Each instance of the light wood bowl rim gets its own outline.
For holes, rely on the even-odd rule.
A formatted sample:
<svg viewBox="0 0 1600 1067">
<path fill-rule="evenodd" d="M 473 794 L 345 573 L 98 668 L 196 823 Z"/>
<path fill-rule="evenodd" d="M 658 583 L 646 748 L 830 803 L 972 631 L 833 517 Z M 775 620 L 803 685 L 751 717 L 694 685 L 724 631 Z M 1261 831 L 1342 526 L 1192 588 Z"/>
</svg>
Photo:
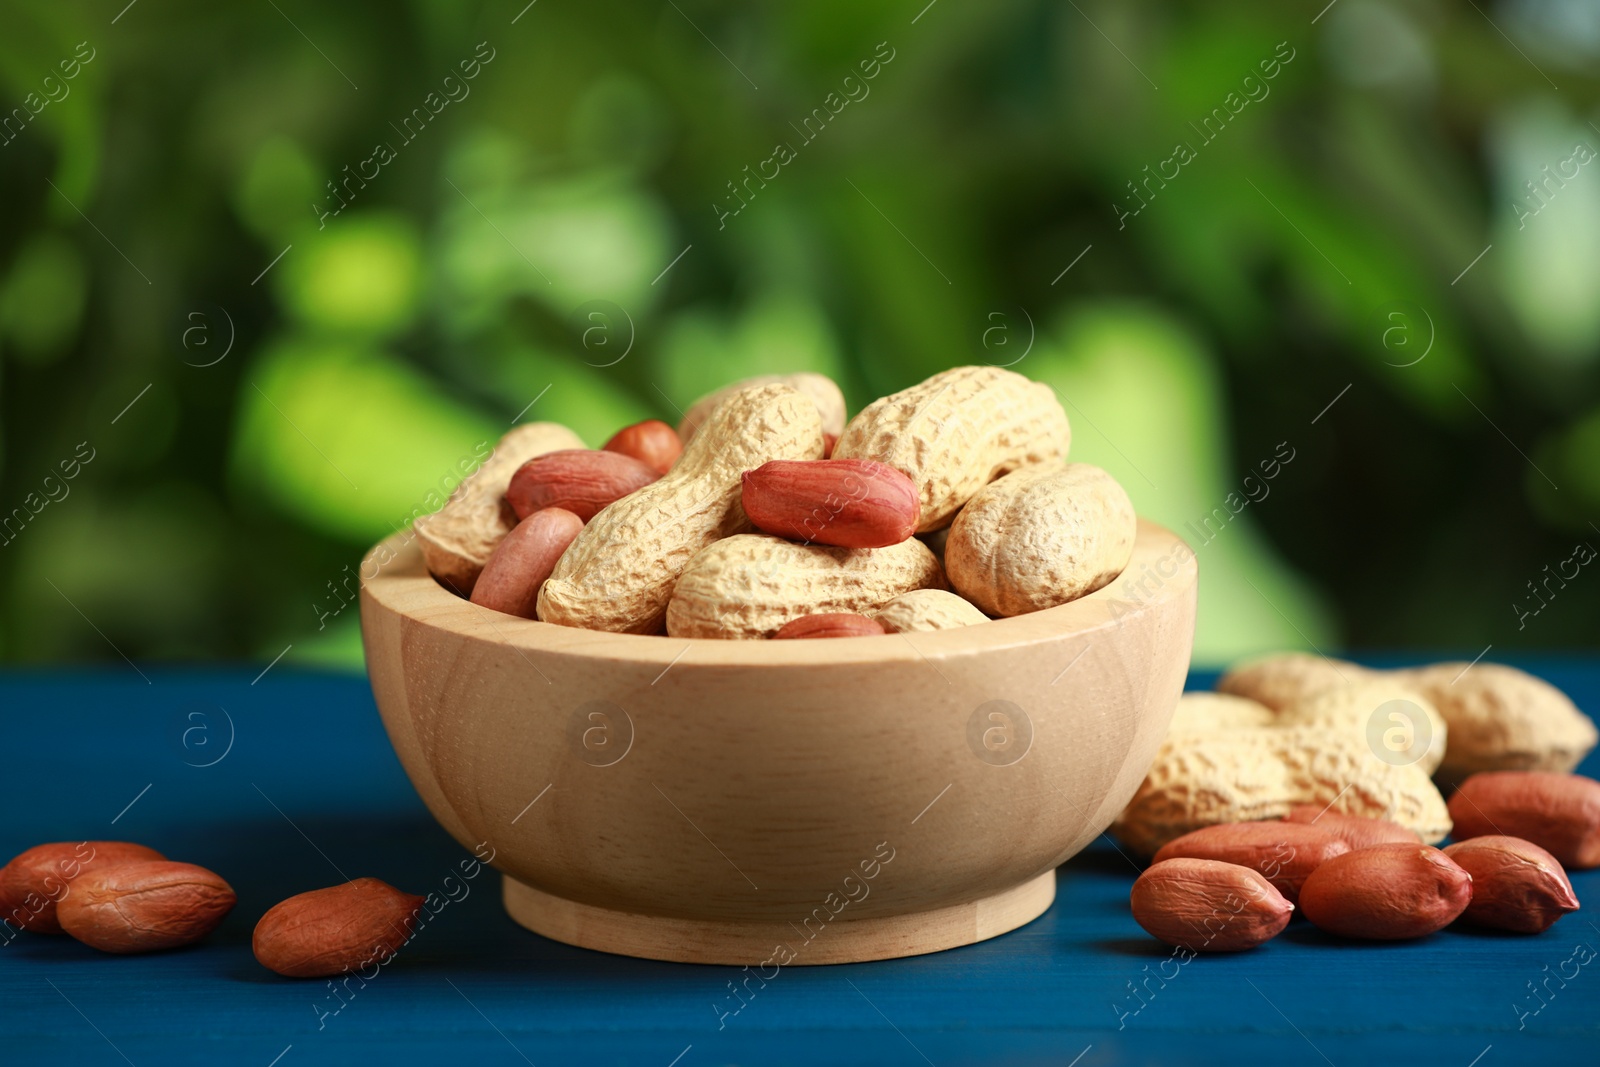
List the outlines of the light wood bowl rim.
<svg viewBox="0 0 1600 1067">
<path fill-rule="evenodd" d="M 1197 579 L 1194 549 L 1171 531 L 1141 518 L 1131 559 L 1120 575 L 1101 589 L 1063 605 L 957 629 L 816 640 L 736 640 L 616 633 L 567 627 L 503 614 L 475 605 L 444 588 L 428 573 L 418 544 L 409 530 L 398 532 L 375 545 L 362 560 L 361 588 L 378 606 L 401 617 L 470 640 L 593 660 L 668 665 L 681 660 L 698 668 L 794 667 L 905 662 L 1057 642 L 1075 634 L 1087 634 L 1119 624 L 1121 619 L 1183 594 Z M 1171 576 L 1160 576 L 1157 565 L 1166 559 L 1177 563 Z M 380 564 L 374 561 L 386 548 L 393 557 Z"/>
</svg>

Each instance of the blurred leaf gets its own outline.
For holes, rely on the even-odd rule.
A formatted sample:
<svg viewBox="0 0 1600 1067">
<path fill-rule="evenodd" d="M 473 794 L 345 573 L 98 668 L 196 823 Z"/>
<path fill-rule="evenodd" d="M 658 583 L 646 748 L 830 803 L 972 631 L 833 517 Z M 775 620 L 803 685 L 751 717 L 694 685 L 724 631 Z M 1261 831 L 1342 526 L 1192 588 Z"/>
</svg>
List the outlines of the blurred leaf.
<svg viewBox="0 0 1600 1067">
<path fill-rule="evenodd" d="M 655 379 L 672 403 L 686 410 L 694 400 L 735 380 L 758 375 L 812 371 L 838 379 L 841 372 L 841 359 L 827 319 L 818 307 L 796 296 L 769 294 L 755 301 L 736 321 L 727 322 L 708 310 L 686 312 L 676 317 L 667 327 L 655 365 Z"/>
<path fill-rule="evenodd" d="M 261 500 L 330 536 L 363 546 L 406 525 L 417 515 L 436 511 L 467 469 L 474 468 L 504 431 L 482 416 L 440 397 L 427 380 L 388 354 L 351 345 L 294 337 L 277 342 L 259 355 L 250 368 L 240 396 L 230 478 L 233 494 Z"/>
<path fill-rule="evenodd" d="M 305 241 L 302 248 L 289 250 L 276 272 L 277 289 L 288 308 L 308 326 L 331 331 L 383 336 L 403 328 L 416 315 L 421 285 L 421 249 L 414 229 L 408 221 L 392 214 L 367 214 L 338 218 L 314 240 Z"/>
<path fill-rule="evenodd" d="M 1250 509 L 1269 508 L 1276 479 L 1292 479 L 1301 473 L 1274 454 L 1241 458 L 1245 474 L 1233 475 L 1226 460 L 1226 434 L 1219 417 L 1223 398 L 1210 360 L 1189 332 L 1156 309 L 1136 303 L 1077 309 L 1065 313 L 1053 336 L 1042 338 L 1037 350 L 1014 368 L 1055 387 L 1074 429 L 1070 459 L 1104 467 L 1126 488 L 1140 514 L 1180 534 L 1197 552 L 1202 588 L 1194 653 L 1196 664 L 1218 667 L 1249 653 L 1285 648 L 1335 647 L 1327 611 L 1304 580 L 1289 570 L 1259 535 Z M 1291 456 L 1300 430 L 1285 427 Z M 1277 470 L 1275 480 L 1262 477 L 1261 470 Z"/>
<path fill-rule="evenodd" d="M 52 362 L 62 356 L 79 328 L 86 300 L 87 272 L 82 258 L 71 241 L 51 230 L 37 236 L 21 249 L 0 293 L 0 328 L 12 343 L 14 355 L 33 363 Z"/>
</svg>

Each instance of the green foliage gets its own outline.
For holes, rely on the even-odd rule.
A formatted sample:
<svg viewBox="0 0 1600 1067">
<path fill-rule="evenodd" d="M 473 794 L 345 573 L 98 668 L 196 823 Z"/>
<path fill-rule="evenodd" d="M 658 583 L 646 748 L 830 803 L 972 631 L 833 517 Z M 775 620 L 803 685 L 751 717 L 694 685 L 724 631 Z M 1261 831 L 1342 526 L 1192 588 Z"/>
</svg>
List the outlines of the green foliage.
<svg viewBox="0 0 1600 1067">
<path fill-rule="evenodd" d="M 1577 540 L 1600 541 L 1600 161 L 1578 158 L 1600 148 L 1600 43 L 1582 5 L 1373 0 L 1284 5 L 1258 0 L 741 5 L 589 3 L 138 4 L 119 14 L 73 0 L 7 11 L 0 44 L 0 481 L 0 656 L 17 659 L 276 656 L 349 664 L 360 656 L 354 613 L 333 610 L 344 575 L 366 546 L 448 491 L 456 464 L 519 418 L 564 421 L 596 446 L 624 422 L 677 416 L 701 393 L 748 374 L 812 368 L 838 377 L 854 407 L 956 363 L 1002 363 L 1054 385 L 1073 419 L 1076 456 L 1115 472 L 1145 514 L 1203 541 L 1199 657 L 1213 662 L 1268 646 L 1447 648 L 1593 645 L 1600 599 L 1576 587 L 1520 628 L 1512 602 Z M 33 510 L 50 474 L 86 440 L 99 452 L 62 498 Z M 1281 445 L 1296 457 L 1258 482 Z"/>
</svg>

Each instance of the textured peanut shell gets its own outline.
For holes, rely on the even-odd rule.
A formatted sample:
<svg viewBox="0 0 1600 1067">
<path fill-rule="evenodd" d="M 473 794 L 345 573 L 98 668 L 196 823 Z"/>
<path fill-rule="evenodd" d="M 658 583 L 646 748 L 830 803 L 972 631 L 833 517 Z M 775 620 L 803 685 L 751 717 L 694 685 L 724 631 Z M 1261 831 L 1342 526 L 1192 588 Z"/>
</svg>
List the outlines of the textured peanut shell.
<svg viewBox="0 0 1600 1067">
<path fill-rule="evenodd" d="M 1051 389 L 1004 368 L 971 365 L 942 372 L 915 386 L 876 401 L 858 413 L 845 428 L 833 452 L 833 458 L 859 458 L 883 462 L 906 473 L 918 487 L 922 506 L 917 531 L 926 532 L 948 525 L 955 514 L 987 483 L 1020 467 L 1063 461 L 1069 452 L 1070 432 L 1067 416 Z"/>
<path fill-rule="evenodd" d="M 1479 771 L 1502 770 L 1572 771 L 1597 744 L 1596 727 L 1565 694 L 1541 679 L 1511 667 L 1490 663 L 1445 663 L 1395 672 L 1396 678 L 1432 699 L 1450 730 L 1450 739 L 1439 770 L 1441 779 L 1456 783 Z"/>
<path fill-rule="evenodd" d="M 857 549 L 802 544 L 763 534 L 743 534 L 722 539 L 698 553 L 679 578 L 667 611 L 667 634 L 676 637 L 755 639 L 772 637 L 786 622 L 804 615 L 843 613 L 871 615 L 890 599 L 913 589 L 945 587 L 944 574 L 932 552 L 915 537 L 885 548 Z"/>
<path fill-rule="evenodd" d="M 564 426 L 542 422 L 519 425 L 502 437 L 489 457 L 459 485 L 441 510 L 416 521 L 414 529 L 430 573 L 462 597 L 468 596 L 493 550 L 514 524 L 502 506 L 504 494 L 513 474 L 527 460 L 553 451 L 586 448 L 580 437 Z"/>
<path fill-rule="evenodd" d="M 252 949 L 260 964 L 286 977 L 318 977 L 335 975 L 386 961 L 407 942 L 425 898 L 403 892 L 376 878 L 362 877 L 340 885 L 298 894 L 270 908 L 257 924 L 252 937 Z"/>
<path fill-rule="evenodd" d="M 786 384 L 767 384 L 734 391 L 709 415 L 670 473 L 602 510 L 586 526 L 563 555 L 538 596 L 538 618 L 561 625 L 619 632 L 659 633 L 675 583 L 696 553 L 718 540 L 750 527 L 739 503 L 742 473 L 774 459 L 819 459 L 823 450 L 821 420 L 814 402 Z"/>
<path fill-rule="evenodd" d="M 1436 842 L 1448 834 L 1452 825 L 1443 799 L 1425 771 L 1416 765 L 1393 765 L 1376 758 L 1364 739 L 1304 726 L 1227 732 L 1211 736 L 1181 734 L 1167 738 L 1145 780 L 1111 829 L 1118 837 L 1143 855 L 1150 855 L 1173 838 L 1211 824 L 1281 818 L 1299 804 L 1333 804 L 1334 810 L 1389 819 L 1417 832 L 1425 841 Z"/>
<path fill-rule="evenodd" d="M 1161 941 L 1197 952 L 1239 951 L 1255 947 L 1280 933 L 1287 925 L 1294 908 L 1259 872 L 1235 864 L 1200 858 L 1172 858 L 1153 865 L 1137 878 L 1130 893 L 1130 909 L 1138 924 Z"/>
<path fill-rule="evenodd" d="M 73 882 L 70 893 L 59 903 L 58 915 L 63 929 L 79 941 L 107 953 L 128 954 L 173 948 L 199 941 L 214 929 L 234 906 L 237 897 L 229 885 L 215 873 L 195 865 L 165 861 L 124 862 L 86 872 Z"/>
<path fill-rule="evenodd" d="M 1328 688 L 1351 683 L 1371 676 L 1373 672 L 1351 662 L 1306 653 L 1290 652 L 1258 657 L 1236 665 L 1222 675 L 1215 688 L 1218 692 L 1248 698 L 1276 711 Z"/>
<path fill-rule="evenodd" d="M 1267 821 L 1216 825 L 1197 830 L 1169 842 L 1156 852 L 1154 862 L 1181 857 L 1213 860 L 1240 865 L 1259 872 L 1290 902 L 1294 903 L 1305 880 L 1323 862 L 1352 850 L 1348 844 L 1330 831 L 1307 825 L 1280 821 Z"/>
<path fill-rule="evenodd" d="M 1114 579 L 1129 562 L 1137 529 L 1137 515 L 1125 491 L 1107 472 L 1085 463 L 1016 470 L 978 491 L 955 518 L 943 557 L 953 588 L 987 614 L 1008 617 L 1057 606 L 1099 589 Z"/>
<path fill-rule="evenodd" d="M 1185 692 L 1179 700 L 1168 728 L 1168 736 L 1183 733 L 1199 733 L 1206 734 L 1234 730 L 1260 729 L 1276 724 L 1276 717 L 1273 711 L 1250 699 L 1211 692 Z"/>
<path fill-rule="evenodd" d="M 1578 910 L 1580 904 L 1560 863 L 1547 851 L 1521 838 L 1489 834 L 1453 844 L 1443 851 L 1473 877 L 1473 897 L 1461 919 L 1476 925 L 1525 933 L 1541 933 L 1568 912 Z"/>
<path fill-rule="evenodd" d="M 117 841 L 54 842 L 32 847 L 17 855 L 0 870 L 0 920 L 34 933 L 59 934 L 63 932 L 57 916 L 57 904 L 69 891 L 72 880 L 93 869 L 126 862 L 164 860 L 163 854 L 142 845 Z"/>
<path fill-rule="evenodd" d="M 1462 914 L 1472 898 L 1472 876 L 1438 849 L 1416 844 L 1383 844 L 1333 857 L 1316 869 L 1301 888 L 1299 903 L 1303 915 L 1321 930 L 1344 937 L 1377 940 L 1401 940 L 1422 937 L 1444 928 Z"/>
<path fill-rule="evenodd" d="M 785 375 L 762 375 L 740 380 L 699 398 L 691 404 L 677 428 L 678 435 L 685 445 L 702 428 L 716 406 L 735 392 L 754 386 L 778 383 L 787 385 L 807 396 L 815 403 L 821 420 L 823 433 L 837 438 L 844 428 L 846 417 L 846 404 L 841 390 L 830 378 L 814 372 L 799 372 Z"/>
<path fill-rule="evenodd" d="M 1500 771 L 1479 773 L 1467 779 L 1450 799 L 1449 810 L 1456 823 L 1456 836 L 1462 840 L 1494 834 L 1516 836 L 1548 850 L 1567 870 L 1600 867 L 1600 782 L 1583 776 L 1553 772 Z"/>
<path fill-rule="evenodd" d="M 957 594 L 941 589 L 915 589 L 888 600 L 873 615 L 888 633 L 922 632 L 953 629 L 990 621 L 981 611 Z"/>
<path fill-rule="evenodd" d="M 1371 677 L 1327 688 L 1293 702 L 1279 712 L 1277 722 L 1284 726 L 1310 726 L 1343 732 L 1379 745 L 1397 762 L 1415 762 L 1431 775 L 1438 767 L 1447 750 L 1447 724 L 1431 701 L 1417 690 L 1391 678 Z"/>
</svg>

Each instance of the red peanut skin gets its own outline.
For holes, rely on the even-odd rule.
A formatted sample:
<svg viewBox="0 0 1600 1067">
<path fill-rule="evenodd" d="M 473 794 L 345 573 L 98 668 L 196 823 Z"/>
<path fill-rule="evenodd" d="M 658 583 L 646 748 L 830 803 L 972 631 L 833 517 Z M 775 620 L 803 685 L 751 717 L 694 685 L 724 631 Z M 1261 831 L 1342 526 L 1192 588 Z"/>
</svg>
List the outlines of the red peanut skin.
<svg viewBox="0 0 1600 1067">
<path fill-rule="evenodd" d="M 1291 903 L 1295 903 L 1305 879 L 1323 862 L 1350 851 L 1349 845 L 1330 831 L 1308 825 L 1275 821 L 1261 821 L 1214 825 L 1191 832 L 1169 842 L 1155 853 L 1154 862 L 1175 858 L 1209 859 L 1236 864 L 1259 872 Z"/>
<path fill-rule="evenodd" d="M 854 613 L 820 613 L 801 617 L 788 621 L 773 635 L 773 639 L 797 639 L 832 638 L 882 635 L 886 632 L 877 620 Z"/>
<path fill-rule="evenodd" d="M 1276 936 L 1286 927 L 1295 908 L 1258 872 L 1238 865 L 1209 859 L 1173 858 L 1152 865 L 1135 881 L 1130 894 L 1130 908 L 1136 921 L 1153 936 L 1166 943 L 1196 952 L 1231 952 L 1253 948 Z"/>
<path fill-rule="evenodd" d="M 683 444 L 676 430 L 661 420 L 646 420 L 621 429 L 604 444 L 603 450 L 622 454 L 641 461 L 659 474 L 665 475 L 683 452 Z"/>
<path fill-rule="evenodd" d="M 1567 913 L 1579 909 L 1579 902 L 1562 867 L 1550 853 L 1529 841 L 1501 835 L 1487 835 L 1459 842 L 1444 849 L 1446 854 L 1473 877 L 1473 894 L 1462 920 L 1476 925 L 1525 933 L 1540 933 Z"/>
<path fill-rule="evenodd" d="M 888 547 L 914 535 L 921 507 L 915 484 L 903 472 L 874 461 L 854 459 L 800 461 L 772 461 L 742 475 L 742 506 L 751 523 L 765 532 L 798 541 L 848 548 Z"/>
<path fill-rule="evenodd" d="M 118 862 L 80 875 L 57 908 L 62 928 L 77 940 L 102 951 L 115 954 L 132 954 L 173 948 L 198 942 L 218 926 L 237 901 L 230 885 L 213 872 L 196 865 L 164 861 Z"/>
<path fill-rule="evenodd" d="M 253 953 L 262 965 L 285 977 L 323 977 L 341 974 L 372 963 L 386 963 L 410 937 L 424 897 L 407 894 L 376 878 L 362 877 L 343 884 L 295 895 L 268 910 L 257 924 L 252 939 Z"/>
<path fill-rule="evenodd" d="M 0 872 L 0 919 L 29 932 L 58 935 L 64 933 L 58 918 L 58 902 L 69 893 L 71 880 L 88 871 L 122 862 L 164 860 L 163 854 L 145 846 L 127 842 L 93 841 L 51 843 L 33 847 L 17 855 Z"/>
<path fill-rule="evenodd" d="M 470 602 L 493 610 L 528 619 L 536 618 L 537 593 L 562 555 L 584 526 L 583 520 L 569 510 L 551 507 L 535 512 L 517 524 L 499 543 L 487 561 L 472 591 Z"/>
<path fill-rule="evenodd" d="M 1344 937 L 1374 940 L 1402 940 L 1420 938 L 1444 928 L 1461 915 L 1472 899 L 1473 886 L 1470 874 L 1439 850 L 1422 844 L 1390 843 L 1360 849 L 1332 858 L 1313 871 L 1300 890 L 1299 905 L 1305 917 L 1323 931 Z"/>
<path fill-rule="evenodd" d="M 547 453 L 529 460 L 515 472 L 504 497 L 519 521 L 539 510 L 555 507 L 570 511 L 586 522 L 605 507 L 632 492 L 659 479 L 660 474 L 644 462 L 616 451 L 571 449 Z"/>
<path fill-rule="evenodd" d="M 1471 775 L 1450 799 L 1448 809 L 1454 825 L 1453 834 L 1459 841 L 1487 835 L 1508 835 L 1524 839 L 1548 851 L 1566 870 L 1600 867 L 1600 782 L 1583 776 L 1555 772 L 1499 771 Z"/>
<path fill-rule="evenodd" d="M 1284 817 L 1284 821 L 1314 826 L 1332 833 L 1347 843 L 1352 851 L 1387 843 L 1420 844 L 1422 839 L 1417 833 L 1393 821 L 1353 815 L 1329 810 L 1326 805 L 1297 805 Z"/>
</svg>

